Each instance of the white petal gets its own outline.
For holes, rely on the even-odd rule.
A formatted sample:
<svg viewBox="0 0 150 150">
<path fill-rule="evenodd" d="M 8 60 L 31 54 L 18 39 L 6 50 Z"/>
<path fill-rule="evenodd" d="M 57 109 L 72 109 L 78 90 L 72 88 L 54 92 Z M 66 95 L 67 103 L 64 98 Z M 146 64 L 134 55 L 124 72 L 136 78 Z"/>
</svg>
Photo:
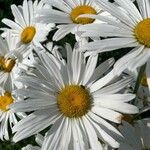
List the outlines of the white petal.
<svg viewBox="0 0 150 150">
<path fill-rule="evenodd" d="M 98 106 L 106 108 L 120 112 L 126 114 L 135 114 L 139 112 L 139 110 L 136 106 L 126 103 L 120 102 L 116 102 L 112 101 L 112 102 L 105 100 L 107 101 L 104 101 L 96 102 L 95 106 Z"/>
<path fill-rule="evenodd" d="M 149 11 L 150 7 L 150 3 L 149 0 L 137 0 L 138 6 L 143 17 L 144 19 L 145 17 L 145 19 L 150 17 L 150 12 Z"/>
<path fill-rule="evenodd" d="M 140 55 L 140 54 L 142 51 L 144 47 L 145 46 L 142 46 L 134 48 L 131 52 L 127 54 L 118 60 L 114 66 L 114 72 L 116 75 L 120 75 L 125 69 L 129 68 L 129 62 L 133 61 L 131 62 L 133 62 L 135 58 L 139 55 Z"/>
<path fill-rule="evenodd" d="M 100 89 L 112 80 L 113 80 L 114 77 L 113 70 L 110 72 L 102 78 L 97 81 L 91 85 L 93 86 L 90 87 L 90 91 L 93 92 L 94 92 Z"/>
<path fill-rule="evenodd" d="M 114 148 L 118 148 L 119 147 L 119 143 L 114 139 L 106 132 L 97 124 L 94 122 L 89 118 L 88 118 L 91 123 L 96 129 L 97 133 L 100 139 L 101 137 L 103 141 L 104 139 L 104 142 L 108 143 L 108 144 Z"/>
<path fill-rule="evenodd" d="M 91 81 L 92 83 L 100 78 L 101 78 L 101 76 L 111 68 L 114 63 L 115 60 L 112 58 L 109 59 L 102 63 L 94 70 L 93 74 L 88 83 L 88 85 Z"/>
<path fill-rule="evenodd" d="M 104 94 L 102 94 L 96 95 L 98 94 L 93 94 L 93 98 L 95 103 L 99 103 L 100 105 L 101 101 L 103 103 L 107 102 L 105 103 L 109 103 L 113 102 L 111 103 L 115 102 L 119 103 L 122 102 L 126 102 L 130 101 L 135 98 L 135 95 L 133 94 L 106 94 L 108 95 Z"/>
<path fill-rule="evenodd" d="M 21 140 L 37 133 L 41 131 L 52 124 L 54 120 L 55 120 L 59 117 L 58 116 L 56 113 L 56 112 L 52 114 L 53 113 L 49 114 L 46 114 L 47 109 L 44 113 L 44 111 L 40 111 L 39 113 L 39 111 L 35 112 L 27 117 L 18 122 L 18 124 L 17 124 L 13 127 L 12 131 L 15 132 L 17 131 L 18 132 L 14 135 L 13 140 L 15 142 L 17 142 Z M 55 113 L 56 115 L 54 115 Z"/>
<path fill-rule="evenodd" d="M 59 143 L 62 133 L 64 123 L 65 119 L 62 117 L 58 119 L 47 133 L 45 137 L 45 139 L 43 143 L 42 148 L 44 150 L 51 150 L 58 146 L 58 148 L 60 147 Z"/>
<path fill-rule="evenodd" d="M 115 0 L 115 2 L 116 2 L 129 13 L 130 17 L 131 15 L 132 17 L 133 18 L 135 22 L 137 22 L 141 20 L 143 20 L 142 17 L 137 8 L 134 4 L 132 4 L 134 3 L 129 0 Z"/>
<path fill-rule="evenodd" d="M 95 106 L 91 108 L 93 109 L 91 111 L 99 116 L 100 116 L 110 121 L 117 123 L 121 123 L 122 115 L 121 114 L 110 109 L 99 107 Z"/>
<path fill-rule="evenodd" d="M 87 61 L 85 70 L 82 82 L 83 85 L 87 85 L 85 84 L 89 81 L 93 74 L 95 70 L 95 68 L 97 64 L 98 55 L 93 56 L 89 57 L 88 61 Z"/>
<path fill-rule="evenodd" d="M 63 38 L 68 34 L 71 33 L 71 32 L 75 26 L 73 25 L 64 25 L 64 26 L 58 29 L 55 33 L 53 37 L 54 42 L 55 41 L 58 41 Z"/>
<path fill-rule="evenodd" d="M 62 12 L 57 10 L 51 9 L 41 9 L 43 10 L 39 10 L 38 13 L 42 16 L 38 16 L 35 20 L 36 22 L 40 22 L 39 21 L 43 23 L 48 23 L 46 24 L 51 23 L 72 23 L 72 22 L 68 14 Z"/>
<path fill-rule="evenodd" d="M 122 12 L 122 8 L 121 10 L 116 4 L 113 4 L 104 0 L 96 0 L 98 4 L 99 4 L 102 9 L 107 11 L 115 17 L 122 21 L 123 22 L 127 25 L 131 27 L 135 24 L 134 23 L 133 21 L 128 14 L 123 11 Z"/>
<path fill-rule="evenodd" d="M 16 23 L 17 23 L 23 27 L 27 26 L 26 25 L 25 21 L 22 15 L 22 14 L 18 8 L 18 7 L 15 6 L 17 5 L 11 5 L 11 9 L 13 14 L 15 18 Z"/>
<path fill-rule="evenodd" d="M 122 79 L 118 81 L 103 88 L 93 93 L 94 95 L 105 94 L 112 94 L 116 93 L 120 91 L 126 87 L 133 82 L 133 78 L 131 77 L 127 77 L 129 78 Z"/>
<path fill-rule="evenodd" d="M 101 24 L 89 24 L 82 26 L 81 25 L 78 29 L 79 31 L 83 31 L 84 33 L 80 36 L 85 37 L 95 37 L 99 36 L 104 37 L 113 37 L 111 36 L 116 37 L 114 36 L 119 37 L 126 37 L 131 38 L 133 37 L 133 33 L 129 30 L 121 28 L 116 27 L 111 25 L 109 25 L 105 23 Z"/>
<path fill-rule="evenodd" d="M 96 150 L 101 150 L 101 148 L 102 150 L 101 145 L 99 145 L 99 142 L 95 131 L 93 127 L 90 122 L 85 118 L 87 117 L 84 117 L 82 118 L 85 129 L 89 140 L 89 142 L 91 149 Z"/>
<path fill-rule="evenodd" d="M 30 98 L 27 100 L 22 101 L 18 102 L 15 103 L 10 106 L 11 109 L 16 111 L 19 112 L 28 112 L 36 110 L 49 109 L 47 108 L 51 109 L 52 106 L 52 109 L 55 105 L 56 103 L 55 101 L 51 101 L 51 100 L 47 98 L 46 100 L 43 96 L 43 99 L 39 99 L 35 98 L 37 99 L 32 99 Z"/>
<path fill-rule="evenodd" d="M 14 30 L 21 30 L 22 28 L 20 25 L 9 19 L 4 18 L 2 21 L 2 22 Z"/>
<path fill-rule="evenodd" d="M 30 14 L 29 13 L 29 9 L 27 0 L 24 0 L 23 3 L 23 15 L 27 26 L 28 26 L 30 22 L 29 18 L 30 20 L 29 16 Z"/>
<path fill-rule="evenodd" d="M 110 39 L 106 39 L 97 41 L 91 42 L 85 45 L 81 46 L 81 49 L 84 51 L 92 51 L 94 53 L 107 52 L 112 50 L 116 50 L 120 48 L 129 47 L 133 47 L 137 46 L 137 43 L 135 39 L 133 38 L 108 38 Z"/>
</svg>

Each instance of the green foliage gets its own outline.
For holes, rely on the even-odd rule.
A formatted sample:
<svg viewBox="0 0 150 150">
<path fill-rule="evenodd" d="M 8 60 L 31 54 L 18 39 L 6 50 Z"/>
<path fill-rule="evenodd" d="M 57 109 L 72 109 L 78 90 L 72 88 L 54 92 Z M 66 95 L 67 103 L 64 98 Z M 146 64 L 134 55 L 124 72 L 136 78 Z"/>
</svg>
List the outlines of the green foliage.
<svg viewBox="0 0 150 150">
<path fill-rule="evenodd" d="M 22 4 L 23 1 L 21 0 L 0 0 L 0 20 L 2 20 L 4 18 L 12 18 L 13 17 L 11 11 L 10 6 L 13 4 L 19 5 Z M 4 27 L 4 25 L 1 21 L 0 23 L 0 27 Z"/>
<path fill-rule="evenodd" d="M 29 138 L 21 141 L 18 143 L 14 143 L 10 141 L 0 141 L 0 150 L 21 150 L 21 148 L 29 144 L 35 145 L 36 147 L 35 138 L 34 136 L 33 136 Z"/>
</svg>

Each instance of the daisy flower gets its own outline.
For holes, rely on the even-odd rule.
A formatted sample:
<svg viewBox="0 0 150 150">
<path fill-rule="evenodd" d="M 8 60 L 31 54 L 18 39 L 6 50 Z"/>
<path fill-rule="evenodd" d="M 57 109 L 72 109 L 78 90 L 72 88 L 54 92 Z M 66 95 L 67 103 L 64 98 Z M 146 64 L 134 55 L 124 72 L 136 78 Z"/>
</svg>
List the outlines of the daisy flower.
<svg viewBox="0 0 150 150">
<path fill-rule="evenodd" d="M 82 27 L 78 30 L 84 32 L 82 36 L 84 37 L 87 36 L 98 36 L 109 37 L 103 40 L 91 42 L 87 44 L 82 47 L 84 51 L 86 50 L 90 52 L 89 54 L 94 53 L 108 52 L 109 51 L 127 47 L 134 47 L 130 52 L 119 60 L 114 66 L 115 70 L 115 74 L 119 75 L 121 72 L 128 68 L 128 69 L 132 71 L 136 70 L 136 68 L 146 63 L 150 57 L 150 51 L 149 53 L 150 47 L 150 27 L 149 29 L 150 23 L 150 15 L 149 11 L 150 7 L 150 3 L 149 0 L 136 0 L 136 1 L 138 5 L 138 9 L 131 0 L 115 0 L 115 3 L 117 3 L 117 5 L 112 3 L 110 3 L 104 0 L 96 0 L 97 4 L 104 10 L 107 11 L 113 16 L 117 18 L 117 20 L 113 20 L 110 18 L 101 16 L 89 15 L 87 16 L 93 18 L 100 19 L 106 22 L 107 23 L 101 24 L 86 25 Z M 150 75 L 150 71 L 148 70 L 147 71 L 149 74 L 148 78 Z"/>
<path fill-rule="evenodd" d="M 39 146 L 34 146 L 30 144 L 25 147 L 22 148 L 22 150 L 41 150 L 42 144 L 44 140 L 44 138 L 41 134 L 37 134 L 35 140 L 38 145 Z"/>
<path fill-rule="evenodd" d="M 150 149 L 150 118 L 145 118 L 147 119 L 138 120 L 140 121 L 135 122 L 133 126 L 126 122 L 123 122 L 123 125 L 119 127 L 121 132 L 122 133 L 124 137 L 124 141 L 120 143 L 120 145 L 119 150 L 146 150 Z"/>
<path fill-rule="evenodd" d="M 21 57 L 19 52 L 17 50 L 15 46 L 17 41 L 15 37 L 13 37 L 8 33 L 6 37 L 6 39 L 3 39 L 0 35 L 0 84 L 1 86 L 6 88 L 7 85 L 9 87 L 7 88 L 13 87 L 13 82 L 11 82 L 15 79 L 16 75 L 16 74 L 19 70 L 20 60 L 22 60 L 22 57 Z"/>
<path fill-rule="evenodd" d="M 27 50 L 29 50 L 33 48 L 33 46 L 40 47 L 43 45 L 39 44 L 47 39 L 47 37 L 46 37 L 51 29 L 50 24 L 48 25 L 43 24 L 39 23 L 36 23 L 33 21 L 36 16 L 37 16 L 35 12 L 39 9 L 40 9 L 44 8 L 44 4 L 39 3 L 39 6 L 37 1 L 34 2 L 34 3 L 31 1 L 24 0 L 23 2 L 23 6 L 19 6 L 13 5 L 11 7 L 12 12 L 14 16 L 14 21 L 5 18 L 1 21 L 5 24 L 10 28 L 5 28 L 1 29 L 4 30 L 3 37 L 7 31 L 10 31 L 13 36 L 17 37 L 18 41 L 16 46 L 20 47 L 20 53 L 24 54 Z M 53 27 L 53 24 L 52 25 Z"/>
<path fill-rule="evenodd" d="M 0 89 L 0 139 L 2 140 L 6 139 L 4 140 L 9 140 L 9 126 L 12 130 L 13 125 L 14 125 L 18 122 L 17 119 L 18 116 L 20 119 L 26 116 L 25 115 L 24 113 L 15 113 L 9 108 L 10 104 L 14 103 L 16 102 L 13 97 L 12 95 L 12 91 L 5 90 L 1 88 Z M 11 88 L 12 87 L 8 88 L 11 89 Z"/>
<path fill-rule="evenodd" d="M 122 94 L 118 92 L 125 87 L 131 82 L 131 78 L 114 81 L 113 70 L 106 74 L 110 69 L 114 63 L 114 59 L 107 60 L 97 67 L 96 68 L 98 55 L 89 57 L 86 62 L 83 55 L 76 47 L 72 52 L 72 48 L 67 43 L 66 47 L 67 51 L 67 61 L 65 64 L 56 57 L 43 53 L 39 54 L 41 61 L 40 65 L 35 63 L 36 70 L 37 68 L 39 74 L 23 76 L 17 79 L 26 86 L 26 88 L 22 88 L 15 91 L 15 95 L 22 96 L 29 98 L 24 101 L 11 105 L 11 108 L 16 111 L 27 112 L 35 111 L 29 115 L 18 123 L 13 129 L 13 133 L 16 132 L 13 138 L 14 143 L 37 133 L 52 125 L 45 137 L 42 147 L 45 150 L 56 150 L 60 149 L 65 150 L 72 149 L 73 150 L 81 149 L 86 150 L 88 149 L 99 150 L 103 149 L 100 140 L 115 148 L 119 148 L 119 144 L 112 135 L 119 137 L 121 135 L 116 128 L 111 125 L 108 121 L 120 124 L 123 117 L 121 113 L 133 114 L 138 112 L 137 107 L 127 103 L 133 99 L 136 96 L 132 94 Z"/>
<path fill-rule="evenodd" d="M 40 17 L 36 17 L 38 18 L 35 20 L 45 23 L 56 23 L 60 25 L 57 25 L 58 31 L 54 34 L 53 39 L 54 40 L 58 41 L 59 40 L 66 36 L 67 34 L 72 33 L 74 34 L 79 25 L 80 26 L 81 26 L 85 24 L 91 24 L 95 22 L 95 19 L 87 18 L 77 18 L 82 14 L 94 14 L 98 15 L 98 14 L 102 13 L 102 9 L 97 6 L 93 0 L 58 0 L 60 1 L 52 0 L 46 0 L 46 3 L 50 5 L 51 6 L 53 6 L 57 9 L 51 8 L 53 9 L 42 9 L 39 12 Z M 103 12 L 103 15 L 108 15 L 108 14 Z"/>
</svg>

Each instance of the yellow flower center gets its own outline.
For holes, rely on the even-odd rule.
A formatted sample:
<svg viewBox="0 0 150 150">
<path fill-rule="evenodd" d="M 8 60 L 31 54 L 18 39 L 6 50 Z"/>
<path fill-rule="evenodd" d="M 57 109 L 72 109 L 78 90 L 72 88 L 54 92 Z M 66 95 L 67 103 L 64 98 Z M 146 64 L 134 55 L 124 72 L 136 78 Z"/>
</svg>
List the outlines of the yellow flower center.
<svg viewBox="0 0 150 150">
<path fill-rule="evenodd" d="M 28 27 L 27 27 L 22 31 L 21 36 L 21 42 L 25 44 L 26 44 L 30 43 L 33 39 L 36 33 L 36 31 L 35 27 L 31 26 L 30 26 Z"/>
<path fill-rule="evenodd" d="M 71 19 L 74 23 L 79 24 L 89 24 L 94 22 L 94 19 L 83 17 L 77 19 L 77 17 L 83 14 L 96 14 L 97 13 L 95 9 L 89 6 L 84 5 L 82 6 L 78 6 L 73 9 L 70 14 Z"/>
<path fill-rule="evenodd" d="M 0 110 L 6 112 L 4 111 L 8 111 L 8 107 L 12 102 L 13 104 L 13 99 L 11 95 L 11 93 L 7 92 L 5 92 L 3 96 L 2 94 L 0 97 Z"/>
<path fill-rule="evenodd" d="M 139 43 L 140 43 L 146 46 L 146 47 L 150 47 L 150 19 L 145 19 L 143 20 L 137 24 L 134 30 L 135 36 Z"/>
<path fill-rule="evenodd" d="M 90 110 L 91 106 L 91 96 L 89 94 L 88 90 L 86 90 L 83 86 L 73 85 L 67 85 L 61 90 L 59 92 L 57 96 L 57 104 L 60 111 L 64 116 L 71 118 L 76 118 L 81 117 L 87 113 Z"/>
<path fill-rule="evenodd" d="M 11 72 L 11 71 L 13 68 L 15 64 L 15 60 L 10 58 L 7 58 L 7 59 L 1 56 L 0 57 L 0 70 L 3 71 L 7 72 Z"/>
<path fill-rule="evenodd" d="M 145 87 L 149 87 L 148 86 L 146 74 L 145 72 L 141 80 L 140 84 Z"/>
</svg>

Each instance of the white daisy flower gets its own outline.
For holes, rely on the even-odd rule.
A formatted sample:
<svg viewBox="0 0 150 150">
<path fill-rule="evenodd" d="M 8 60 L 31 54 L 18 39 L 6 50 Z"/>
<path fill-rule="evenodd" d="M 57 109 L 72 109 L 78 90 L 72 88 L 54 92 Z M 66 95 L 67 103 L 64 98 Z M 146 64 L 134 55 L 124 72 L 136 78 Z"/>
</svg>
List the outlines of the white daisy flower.
<svg viewBox="0 0 150 150">
<path fill-rule="evenodd" d="M 54 40 L 58 41 L 59 40 L 66 36 L 67 34 L 71 33 L 75 34 L 76 31 L 79 26 L 86 24 L 90 24 L 96 21 L 94 20 L 96 19 L 86 18 L 77 18 L 82 14 L 95 14 L 97 15 L 101 13 L 104 15 L 110 15 L 107 13 L 102 11 L 102 9 L 97 6 L 93 0 L 58 0 L 60 1 L 52 0 L 46 0 L 46 3 L 50 5 L 51 6 L 53 6 L 58 9 L 41 9 L 43 10 L 39 11 L 39 15 L 41 15 L 41 17 L 37 17 L 37 21 L 40 21 L 44 23 L 56 23 L 60 25 L 57 25 L 58 31 L 54 34 L 53 39 Z"/>
<path fill-rule="evenodd" d="M 5 31 L 3 35 L 4 36 L 7 31 L 11 31 L 11 34 L 16 37 L 18 38 L 18 42 L 17 46 L 20 47 L 20 53 L 24 54 L 27 51 L 33 48 L 33 46 L 40 47 L 43 45 L 39 44 L 47 39 L 47 37 L 46 37 L 51 29 L 52 28 L 48 25 L 47 25 L 40 23 L 36 23 L 33 21 L 36 16 L 37 16 L 35 12 L 39 9 L 44 8 L 44 4 L 39 3 L 39 6 L 36 0 L 34 3 L 31 1 L 24 0 L 23 2 L 23 6 L 20 6 L 12 5 L 11 8 L 15 20 L 13 21 L 9 19 L 4 18 L 2 21 L 4 24 L 11 28 L 4 28 L 3 30 Z M 52 25 L 53 27 L 53 24 Z"/>
<path fill-rule="evenodd" d="M 14 103 L 16 102 L 12 96 L 12 92 L 10 91 L 5 90 L 7 91 L 3 90 L 5 89 L 0 88 L 0 139 L 2 140 L 6 139 L 4 140 L 9 140 L 9 126 L 12 130 L 13 125 L 14 125 L 18 122 L 16 116 L 20 118 L 21 119 L 25 117 L 26 115 L 23 113 L 15 113 L 10 109 L 9 108 L 10 104 Z"/>
<path fill-rule="evenodd" d="M 22 60 L 22 57 L 21 57 L 19 52 L 17 51 L 18 49 L 17 50 L 15 46 L 16 40 L 16 38 L 11 36 L 9 33 L 8 33 L 6 37 L 6 40 L 4 39 L 0 36 L 0 84 L 3 88 L 4 87 L 4 85 L 7 90 L 7 86 L 10 91 L 12 89 L 9 89 L 9 88 L 14 86 L 12 81 L 14 80 L 16 76 L 18 71 L 19 71 L 20 60 Z"/>
<path fill-rule="evenodd" d="M 41 134 L 37 134 L 35 140 L 38 145 L 39 146 L 34 146 L 30 144 L 29 144 L 25 147 L 22 148 L 22 150 L 41 150 L 42 145 L 44 140 L 44 138 Z"/>
<path fill-rule="evenodd" d="M 150 7 L 150 3 L 149 0 L 136 0 L 136 1 L 138 5 L 138 9 L 131 0 L 115 0 L 115 2 L 121 7 L 118 7 L 114 4 L 108 2 L 104 0 L 96 0 L 98 5 L 104 10 L 109 12 L 113 16 L 117 18 L 119 20 L 113 20 L 110 18 L 105 17 L 101 16 L 88 15 L 88 16 L 93 18 L 100 19 L 106 22 L 107 23 L 101 24 L 86 25 L 84 26 L 79 29 L 81 31 L 85 31 L 82 36 L 100 36 L 107 37 L 109 38 L 99 41 L 90 42 L 90 43 L 82 46 L 83 50 L 87 50 L 92 53 L 107 52 L 112 50 L 116 50 L 121 48 L 130 47 L 135 47 L 135 48 L 122 58 L 114 65 L 115 69 L 115 73 L 119 75 L 119 74 L 127 68 L 132 71 L 136 70 L 136 68 L 146 63 L 150 57 L 150 51 L 149 53 L 150 47 L 150 27 L 149 29 L 150 23 L 150 15 L 149 11 Z"/>
<path fill-rule="evenodd" d="M 124 141 L 120 143 L 120 145 L 119 150 L 149 150 L 150 148 L 150 118 L 146 118 L 148 119 L 143 119 L 138 121 L 133 125 L 135 126 L 133 126 L 126 122 L 123 122 L 123 125 L 119 127 L 121 132 L 122 133 L 124 137 Z"/>
<path fill-rule="evenodd" d="M 72 149 L 73 150 L 81 149 L 86 150 L 91 148 L 93 150 L 99 150 L 103 149 L 99 139 L 113 147 L 118 149 L 119 145 L 114 136 L 121 136 L 117 129 L 107 122 L 108 121 L 120 124 L 123 117 L 121 113 L 133 114 L 138 112 L 137 107 L 127 103 L 133 99 L 136 96 L 132 94 L 122 94 L 118 92 L 131 82 L 131 79 L 122 79 L 118 81 L 114 81 L 113 71 L 106 74 L 110 69 L 114 63 L 114 59 L 109 59 L 97 67 L 96 68 L 98 55 L 89 57 L 89 58 L 86 62 L 83 55 L 78 48 L 72 51 L 71 47 L 67 44 L 66 48 L 67 50 L 67 61 L 65 64 L 56 57 L 42 53 L 40 54 L 41 64 L 34 64 L 39 73 L 32 76 L 30 75 L 21 77 L 17 80 L 23 83 L 27 88 L 18 89 L 14 93 L 19 96 L 24 96 L 28 98 L 27 100 L 12 105 L 11 108 L 16 111 L 26 112 L 35 111 L 19 122 L 12 130 L 17 133 L 13 136 L 13 141 L 16 142 L 35 134 L 52 125 L 51 129 L 47 133 L 41 149 L 48 150 L 56 150 L 60 149 L 65 150 Z"/>
</svg>

